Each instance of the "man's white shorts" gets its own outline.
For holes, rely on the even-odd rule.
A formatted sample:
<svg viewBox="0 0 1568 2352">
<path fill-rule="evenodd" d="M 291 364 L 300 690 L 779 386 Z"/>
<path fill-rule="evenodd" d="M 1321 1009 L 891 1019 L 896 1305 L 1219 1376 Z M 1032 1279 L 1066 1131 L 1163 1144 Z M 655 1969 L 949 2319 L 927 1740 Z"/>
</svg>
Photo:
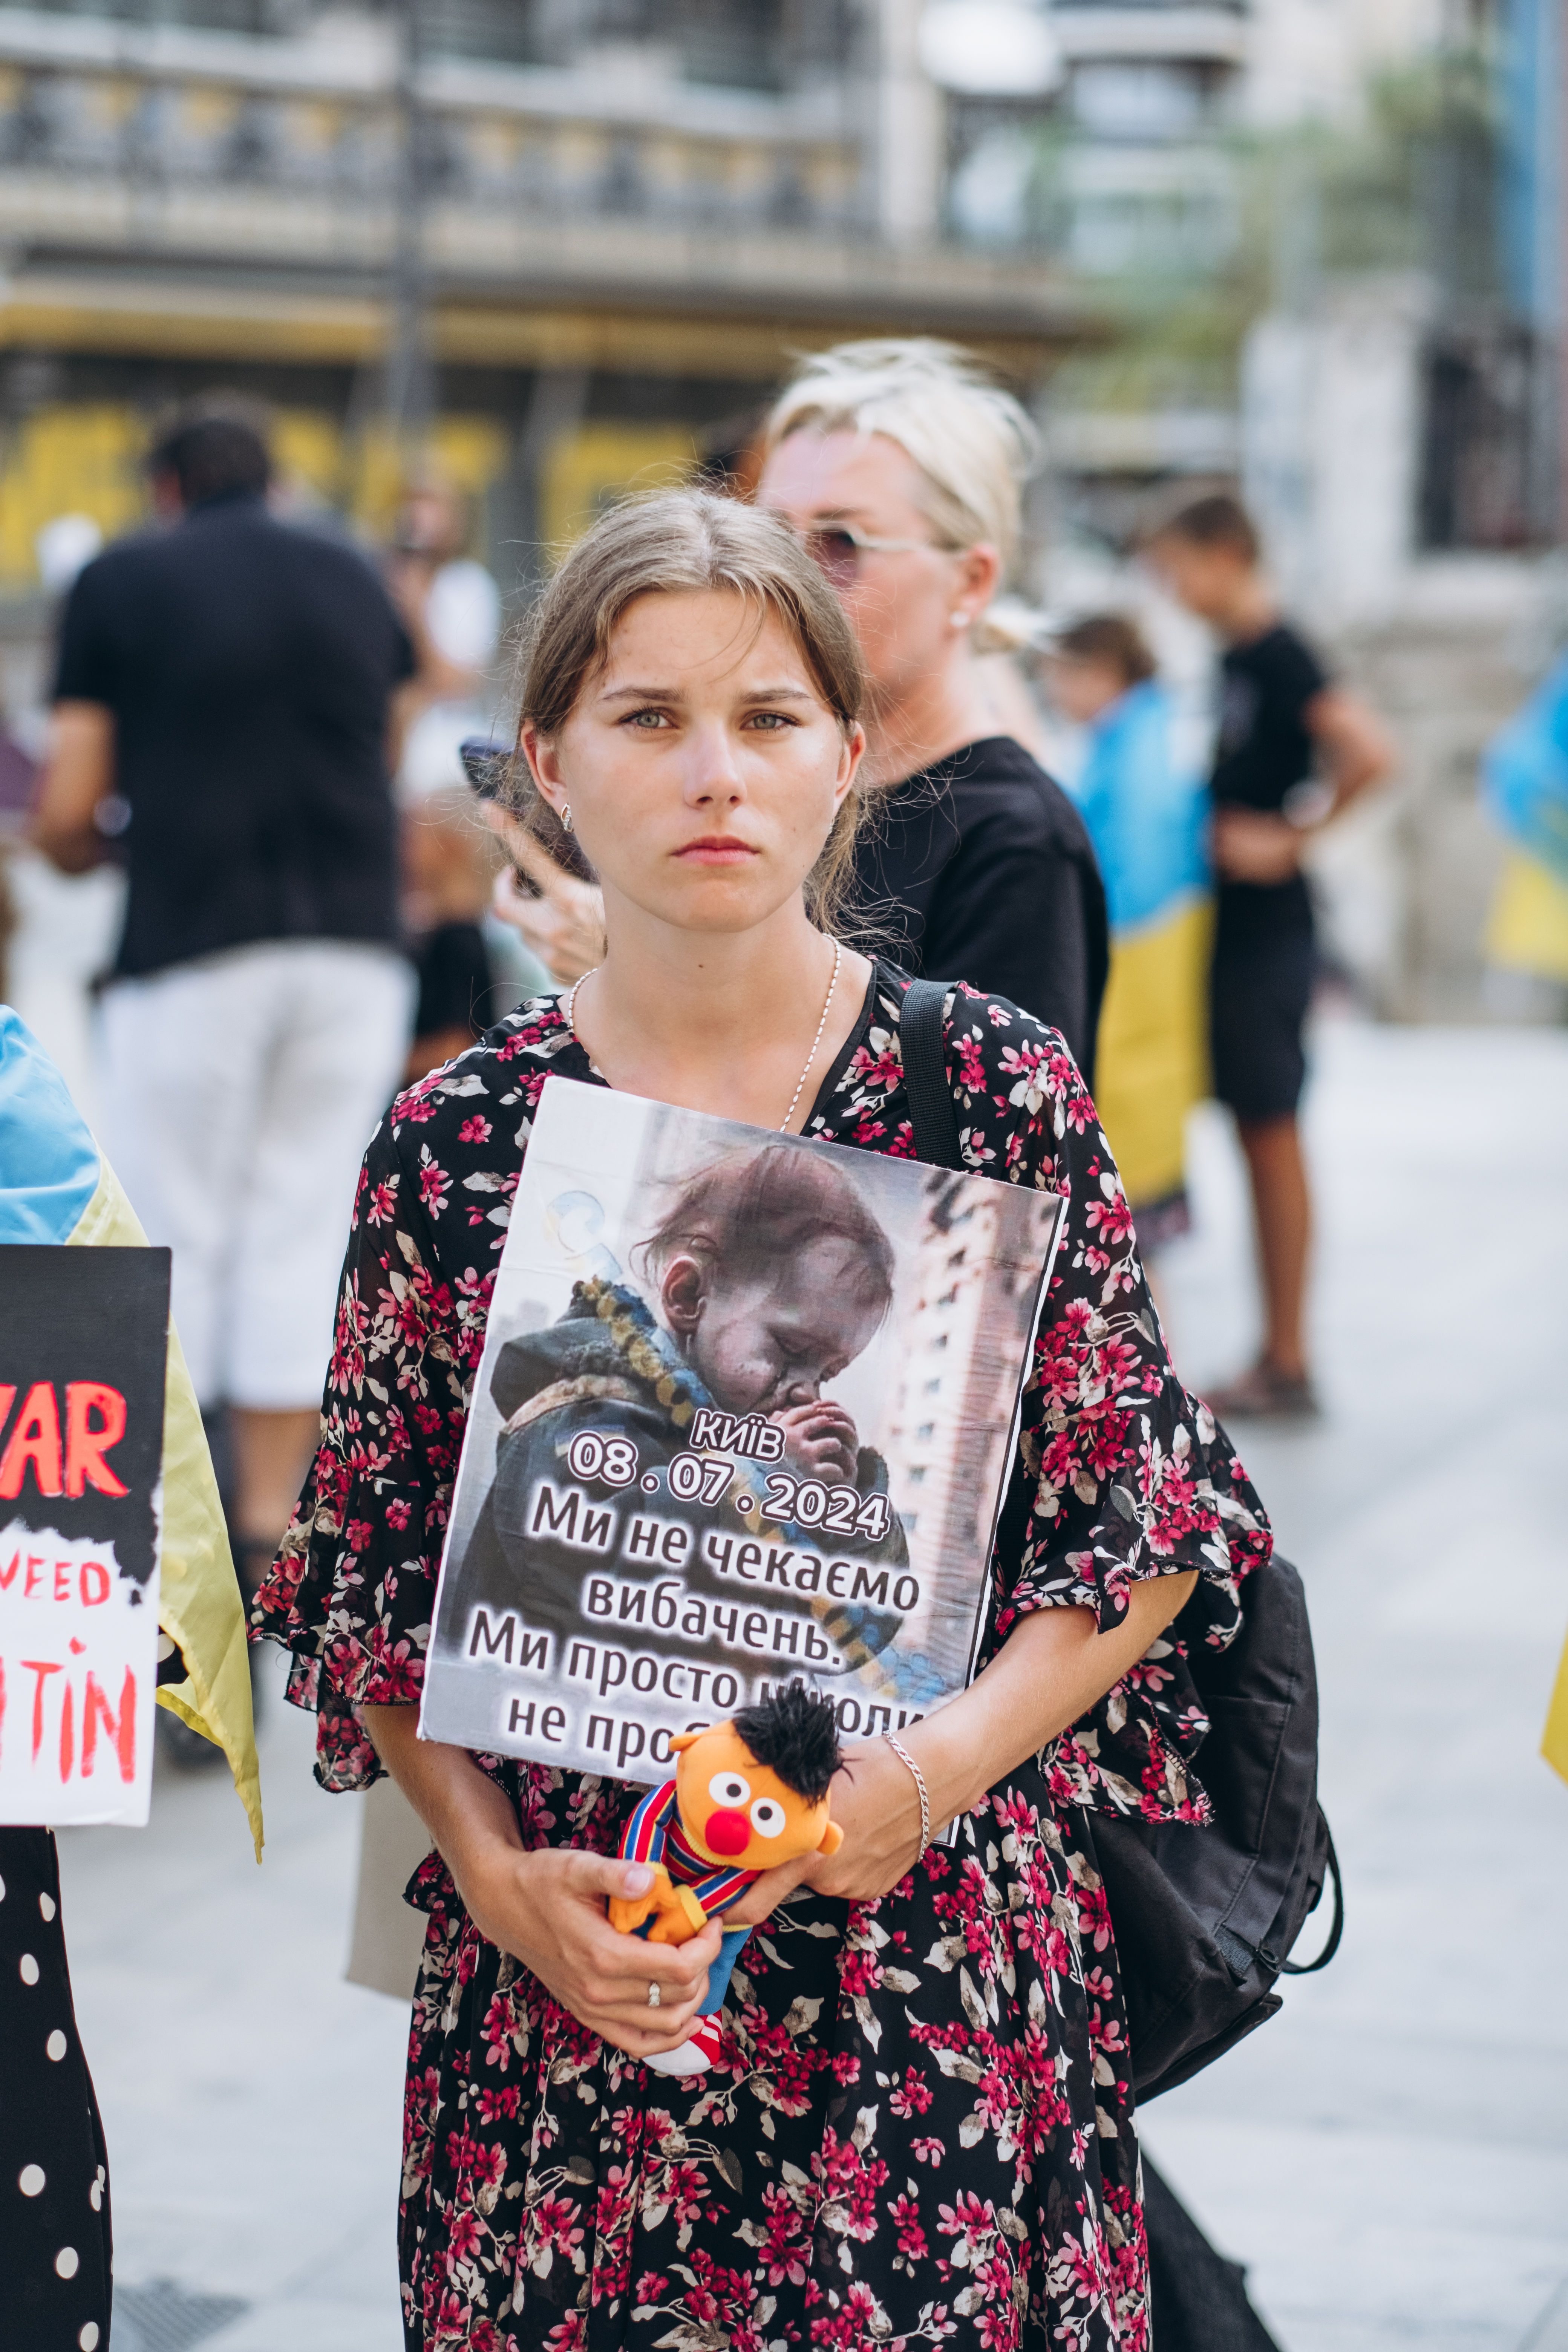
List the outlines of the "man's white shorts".
<svg viewBox="0 0 1568 2352">
<path fill-rule="evenodd" d="M 261 1410 L 303 1409 L 319 1403 L 331 1354 L 334 1304 L 360 1164 L 368 1139 L 400 1082 L 411 1026 L 416 982 L 409 964 L 393 950 L 348 942 L 289 940 L 251 944 L 109 986 L 100 1003 L 102 1144 L 153 1243 L 173 1248 L 173 1309 L 199 1400 Z"/>
</svg>

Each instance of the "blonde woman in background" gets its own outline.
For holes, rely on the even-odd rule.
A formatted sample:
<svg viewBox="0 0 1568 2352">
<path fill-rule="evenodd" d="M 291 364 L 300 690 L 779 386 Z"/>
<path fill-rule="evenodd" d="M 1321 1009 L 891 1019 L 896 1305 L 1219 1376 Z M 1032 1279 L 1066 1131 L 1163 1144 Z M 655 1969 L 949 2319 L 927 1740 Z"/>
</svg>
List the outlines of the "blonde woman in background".
<svg viewBox="0 0 1568 2352">
<path fill-rule="evenodd" d="M 867 770 L 879 802 L 859 855 L 860 901 L 892 934 L 903 967 L 933 979 L 963 980 L 1008 996 L 1064 1034 L 1079 1065 L 1092 1076 L 1096 1030 L 1109 960 L 1104 893 L 1082 818 L 1014 733 L 987 656 L 1012 645 L 987 617 L 1018 562 L 1022 485 L 1036 457 L 1036 433 L 1024 410 L 964 352 L 930 340 L 877 340 L 843 344 L 806 361 L 769 413 L 757 500 L 789 521 L 830 581 L 855 630 L 868 679 Z"/>
</svg>

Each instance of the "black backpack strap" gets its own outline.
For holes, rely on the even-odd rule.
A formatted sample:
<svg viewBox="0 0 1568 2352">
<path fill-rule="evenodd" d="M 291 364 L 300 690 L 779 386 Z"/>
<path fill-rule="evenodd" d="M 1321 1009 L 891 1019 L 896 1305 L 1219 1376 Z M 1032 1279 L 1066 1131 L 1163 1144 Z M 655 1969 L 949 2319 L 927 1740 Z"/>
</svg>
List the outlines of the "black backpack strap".
<svg viewBox="0 0 1568 2352">
<path fill-rule="evenodd" d="M 900 1016 L 900 1045 L 917 1159 L 929 1164 L 957 1170 L 963 1169 L 957 1118 L 946 1070 L 944 1029 L 948 989 L 941 983 L 917 979 L 909 983 Z"/>
<path fill-rule="evenodd" d="M 1300 1963 L 1288 1958 L 1282 1963 L 1280 1972 L 1290 1975 L 1315 1973 L 1328 1965 L 1337 1953 L 1342 1935 L 1344 1924 L 1344 1902 L 1341 1871 L 1326 1817 L 1321 1816 L 1325 1833 L 1327 1870 L 1333 1885 L 1333 1916 L 1329 1937 L 1318 1956 L 1309 1962 Z"/>
</svg>

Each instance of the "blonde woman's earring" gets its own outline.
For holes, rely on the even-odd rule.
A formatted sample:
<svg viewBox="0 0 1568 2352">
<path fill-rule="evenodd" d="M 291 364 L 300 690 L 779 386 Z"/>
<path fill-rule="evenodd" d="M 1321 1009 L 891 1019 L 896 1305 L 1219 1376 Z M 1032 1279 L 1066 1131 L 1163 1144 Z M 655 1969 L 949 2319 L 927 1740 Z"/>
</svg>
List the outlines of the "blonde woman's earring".
<svg viewBox="0 0 1568 2352">
<path fill-rule="evenodd" d="M 563 803 L 560 813 L 560 820 L 563 829 L 570 834 L 573 830 L 573 821 L 569 804 Z"/>
</svg>

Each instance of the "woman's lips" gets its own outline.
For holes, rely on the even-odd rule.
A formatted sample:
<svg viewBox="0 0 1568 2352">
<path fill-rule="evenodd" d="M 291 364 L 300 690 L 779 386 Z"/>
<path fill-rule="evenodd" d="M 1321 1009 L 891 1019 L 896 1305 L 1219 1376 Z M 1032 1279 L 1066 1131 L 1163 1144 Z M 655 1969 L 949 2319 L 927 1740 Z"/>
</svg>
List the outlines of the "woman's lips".
<svg viewBox="0 0 1568 2352">
<path fill-rule="evenodd" d="M 683 861 L 715 866 L 737 865 L 760 854 L 752 846 L 732 836 L 705 836 L 683 845 L 675 855 Z"/>
</svg>

